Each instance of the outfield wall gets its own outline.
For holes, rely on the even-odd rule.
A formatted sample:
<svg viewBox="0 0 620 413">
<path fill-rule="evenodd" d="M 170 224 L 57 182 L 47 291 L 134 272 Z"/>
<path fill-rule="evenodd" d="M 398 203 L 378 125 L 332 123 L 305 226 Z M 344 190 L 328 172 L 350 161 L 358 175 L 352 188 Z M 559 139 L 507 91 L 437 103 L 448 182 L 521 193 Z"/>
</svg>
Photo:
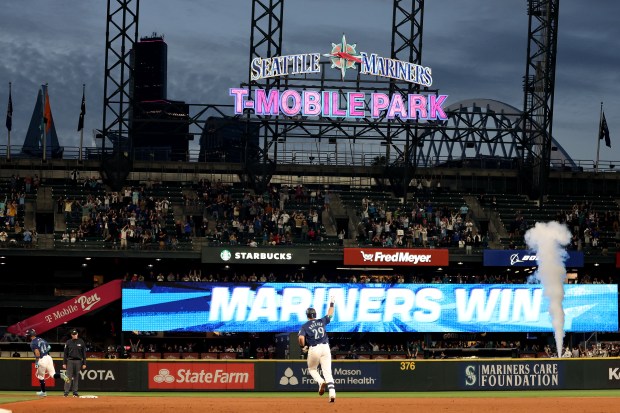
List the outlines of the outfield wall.
<svg viewBox="0 0 620 413">
<path fill-rule="evenodd" d="M 525 359 L 432 360 L 333 361 L 334 377 L 338 391 L 431 391 L 486 390 L 620 389 L 620 358 L 600 358 L 596 359 Z M 213 360 L 89 360 L 87 370 L 81 372 L 80 391 L 241 391 L 317 391 L 317 386 L 309 377 L 305 360 L 246 360 Z M 35 377 L 33 360 L 0 358 L 0 390 L 34 390 L 39 387 Z M 63 382 L 50 379 L 48 391 L 61 391 Z"/>
</svg>

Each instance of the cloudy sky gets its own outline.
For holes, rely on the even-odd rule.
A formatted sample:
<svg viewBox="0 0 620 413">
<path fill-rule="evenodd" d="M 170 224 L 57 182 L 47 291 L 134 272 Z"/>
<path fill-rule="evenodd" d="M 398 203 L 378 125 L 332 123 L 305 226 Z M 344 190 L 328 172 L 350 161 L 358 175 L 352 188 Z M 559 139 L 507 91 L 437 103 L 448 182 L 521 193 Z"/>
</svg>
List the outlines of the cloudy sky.
<svg viewBox="0 0 620 413">
<path fill-rule="evenodd" d="M 8 96 L 8 84 L 12 81 L 14 112 L 12 144 L 19 145 L 23 143 L 40 85 L 48 83 L 53 114 L 61 146 L 79 146 L 77 127 L 83 83 L 86 87 L 85 147 L 94 145 L 91 130 L 102 127 L 106 10 L 106 0 L 25 0 L 5 2 L 0 19 L 0 114 L 5 115 Z M 528 21 L 526 0 L 506 0 L 499 2 L 484 0 L 433 0 L 425 2 L 423 46 L 423 64 L 433 68 L 433 86 L 449 96 L 447 105 L 469 98 L 491 98 L 522 108 L 522 79 L 525 72 Z M 600 160 L 620 161 L 620 26 L 616 23 L 620 12 L 620 2 L 616 0 L 597 0 L 593 2 L 562 0 L 560 10 L 553 135 L 575 160 L 593 161 L 596 157 L 600 106 L 602 101 L 611 134 L 612 148 L 600 147 Z M 143 0 L 140 5 L 139 35 L 163 34 L 168 45 L 168 98 L 191 103 L 231 104 L 228 88 L 247 81 L 251 11 L 251 0 Z M 390 56 L 392 0 L 286 0 L 284 8 L 283 54 L 325 52 L 345 33 L 349 42 L 357 44 L 359 50 Z M 7 133 L 2 122 L 0 145 L 6 145 Z"/>
</svg>

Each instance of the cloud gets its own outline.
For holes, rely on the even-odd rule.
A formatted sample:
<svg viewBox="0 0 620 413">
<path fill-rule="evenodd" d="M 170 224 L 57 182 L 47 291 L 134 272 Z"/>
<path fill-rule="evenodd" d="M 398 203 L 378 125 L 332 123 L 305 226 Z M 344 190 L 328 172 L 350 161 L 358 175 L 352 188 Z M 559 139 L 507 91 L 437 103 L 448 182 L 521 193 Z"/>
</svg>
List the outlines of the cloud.
<svg viewBox="0 0 620 413">
<path fill-rule="evenodd" d="M 76 129 L 83 82 L 86 86 L 87 111 L 85 132 L 102 126 L 106 16 L 106 5 L 100 2 L 29 0 L 27 14 L 19 2 L 6 2 L 0 15 L 2 59 L 0 63 L 0 114 L 6 110 L 9 82 L 13 83 L 14 115 L 13 143 L 23 143 L 39 86 L 47 81 L 61 146 L 77 146 L 79 139 Z M 425 2 L 423 44 L 423 63 L 433 68 L 434 86 L 450 96 L 449 103 L 469 98 L 491 98 L 521 108 L 523 99 L 522 80 L 525 73 L 527 38 L 527 4 L 522 1 L 511 1 L 498 4 L 482 0 Z M 601 0 L 585 12 L 581 3 L 562 3 L 560 11 L 553 135 L 575 159 L 594 160 L 600 105 L 604 101 L 613 147 L 601 154 L 601 159 L 619 159 L 620 147 L 613 138 L 620 133 L 620 118 L 611 114 L 620 112 L 620 57 L 617 53 L 620 30 L 614 19 L 620 12 L 620 3 L 612 0 Z M 179 0 L 173 2 L 150 0 L 140 5 L 140 37 L 156 32 L 164 35 L 168 45 L 169 98 L 195 103 L 230 104 L 227 89 L 247 81 L 250 43 L 251 1 Z M 284 3 L 283 53 L 324 52 L 345 33 L 349 41 L 358 45 L 358 49 L 389 56 L 392 22 L 392 1 L 314 1 L 311 8 L 301 0 Z"/>
</svg>

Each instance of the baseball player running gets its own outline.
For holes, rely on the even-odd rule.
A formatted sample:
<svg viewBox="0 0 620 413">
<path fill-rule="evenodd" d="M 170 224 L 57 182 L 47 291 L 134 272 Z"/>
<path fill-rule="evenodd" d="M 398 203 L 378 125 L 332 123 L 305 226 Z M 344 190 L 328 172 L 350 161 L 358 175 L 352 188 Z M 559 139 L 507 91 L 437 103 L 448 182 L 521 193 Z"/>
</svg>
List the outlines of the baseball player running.
<svg viewBox="0 0 620 413">
<path fill-rule="evenodd" d="M 319 395 L 322 396 L 327 388 L 329 392 L 329 402 L 335 402 L 336 394 L 332 373 L 330 348 L 326 331 L 326 326 L 332 319 L 334 312 L 334 298 L 330 297 L 329 309 L 327 315 L 320 319 L 316 319 L 316 311 L 313 307 L 306 310 L 308 321 L 303 324 L 298 334 L 298 342 L 305 353 L 307 350 L 307 363 L 310 375 L 319 385 Z M 320 363 L 324 378 L 322 378 L 317 369 Z"/>
<path fill-rule="evenodd" d="M 31 341 L 30 346 L 35 356 L 35 362 L 36 376 L 40 384 L 40 391 L 36 393 L 39 396 L 43 397 L 47 396 L 45 379 L 49 377 L 54 377 L 55 379 L 62 378 L 66 383 L 70 381 L 64 372 L 56 373 L 52 357 L 49 354 L 51 347 L 46 340 L 36 336 L 36 333 L 34 329 L 28 329 L 26 335 Z"/>
</svg>

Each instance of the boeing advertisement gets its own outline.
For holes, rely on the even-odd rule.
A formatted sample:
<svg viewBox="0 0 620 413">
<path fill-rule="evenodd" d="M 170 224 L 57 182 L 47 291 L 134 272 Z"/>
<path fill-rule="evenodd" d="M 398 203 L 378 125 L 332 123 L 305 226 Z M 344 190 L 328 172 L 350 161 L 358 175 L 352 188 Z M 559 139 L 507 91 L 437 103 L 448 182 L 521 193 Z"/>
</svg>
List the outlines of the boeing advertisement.
<svg viewBox="0 0 620 413">
<path fill-rule="evenodd" d="M 484 266 L 497 266 L 501 267 L 522 266 L 532 267 L 538 265 L 537 259 L 538 259 L 537 255 L 533 252 L 526 250 L 490 250 L 488 249 L 483 251 L 483 262 Z M 567 251 L 565 263 L 566 268 L 584 267 L 584 255 L 582 251 L 571 251 Z"/>
<path fill-rule="evenodd" d="M 122 292 L 122 331 L 263 332 L 297 332 L 301 324 L 307 320 L 305 314 L 307 307 L 314 307 L 319 318 L 326 314 L 329 298 L 334 297 L 336 305 L 335 315 L 328 328 L 330 332 L 553 332 L 548 300 L 543 294 L 543 286 L 539 284 L 454 284 L 358 284 L 312 283 L 297 284 L 273 283 L 239 284 L 190 282 L 160 283 L 124 282 Z M 618 286 L 610 284 L 565 284 L 563 306 L 565 317 L 564 332 L 618 331 Z"/>
</svg>

